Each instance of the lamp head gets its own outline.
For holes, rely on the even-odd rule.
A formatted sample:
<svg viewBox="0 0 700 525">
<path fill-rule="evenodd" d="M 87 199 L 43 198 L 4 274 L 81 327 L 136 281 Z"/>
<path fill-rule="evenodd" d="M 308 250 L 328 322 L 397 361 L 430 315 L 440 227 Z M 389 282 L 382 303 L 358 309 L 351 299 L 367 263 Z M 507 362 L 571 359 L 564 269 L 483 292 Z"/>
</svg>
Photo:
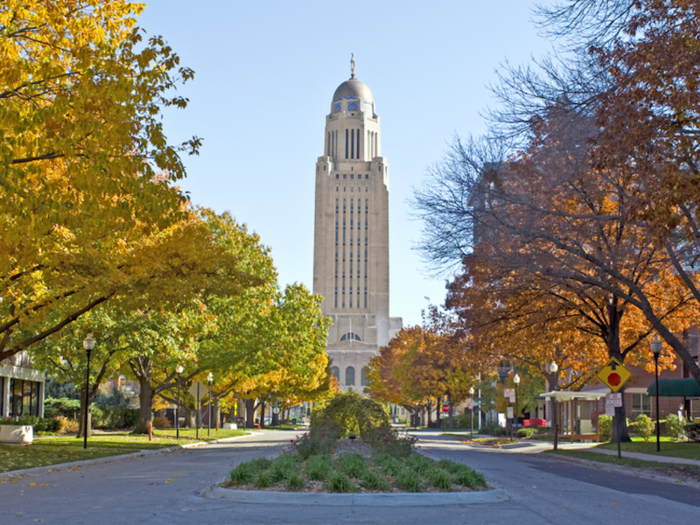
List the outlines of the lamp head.
<svg viewBox="0 0 700 525">
<path fill-rule="evenodd" d="M 95 346 L 96 342 L 92 334 L 93 333 L 89 333 L 83 342 L 84 349 L 89 352 L 93 350 Z"/>
<path fill-rule="evenodd" d="M 178 364 L 175 368 L 176 373 L 178 374 L 182 374 L 183 370 L 184 372 L 184 368 L 183 366 Z"/>
<path fill-rule="evenodd" d="M 661 352 L 662 348 L 662 344 L 658 338 L 658 336 L 655 336 L 654 340 L 650 343 L 650 349 L 654 356 L 658 356 Z"/>
<path fill-rule="evenodd" d="M 212 372 L 209 372 L 208 377 L 207 375 L 207 379 L 209 383 L 213 382 L 213 376 Z"/>
<path fill-rule="evenodd" d="M 549 365 L 551 374 L 552 373 L 557 373 L 558 371 L 558 366 L 556 362 L 555 361 L 551 361 L 553 362 Z"/>
<path fill-rule="evenodd" d="M 516 373 L 513 378 L 514 384 L 517 385 L 519 384 L 521 380 L 520 376 Z"/>
<path fill-rule="evenodd" d="M 475 392 L 474 388 L 472 387 L 470 387 L 469 392 L 470 395 L 473 395 Z"/>
</svg>

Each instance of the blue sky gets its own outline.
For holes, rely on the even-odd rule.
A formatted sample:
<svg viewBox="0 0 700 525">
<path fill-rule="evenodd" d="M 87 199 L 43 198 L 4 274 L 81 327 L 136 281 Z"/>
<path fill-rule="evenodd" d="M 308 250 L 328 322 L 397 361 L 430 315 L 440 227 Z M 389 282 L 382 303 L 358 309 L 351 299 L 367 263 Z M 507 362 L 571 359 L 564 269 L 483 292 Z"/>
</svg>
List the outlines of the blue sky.
<svg viewBox="0 0 700 525">
<path fill-rule="evenodd" d="M 424 178 L 428 167 L 441 159 L 455 135 L 479 135 L 485 131 L 484 110 L 495 103 L 487 86 L 497 81 L 495 70 L 506 61 L 520 65 L 544 54 L 552 44 L 539 35 L 532 20 L 535 1 L 517 0 L 415 2 L 411 1 L 295 1 L 244 2 L 229 0 L 150 0 L 138 24 L 151 35 L 161 34 L 181 57 L 181 63 L 195 70 L 195 79 L 178 90 L 191 101 L 186 111 L 174 110 L 165 113 L 165 128 L 171 141 L 177 143 L 195 135 L 205 138 L 200 157 L 185 157 L 188 177 L 182 184 L 196 204 L 222 212 L 227 210 L 261 236 L 262 242 L 271 247 L 282 285 L 298 281 L 312 287 L 315 161 L 323 152 L 323 131 L 333 92 L 349 75 L 350 53 L 356 53 L 356 76 L 371 88 L 382 123 L 382 153 L 390 163 L 391 315 L 403 317 L 405 325 L 419 323 L 422 308 L 444 302 L 444 278 L 431 276 L 415 247 L 420 237 L 420 223 L 412 218 L 408 200 Z"/>
</svg>

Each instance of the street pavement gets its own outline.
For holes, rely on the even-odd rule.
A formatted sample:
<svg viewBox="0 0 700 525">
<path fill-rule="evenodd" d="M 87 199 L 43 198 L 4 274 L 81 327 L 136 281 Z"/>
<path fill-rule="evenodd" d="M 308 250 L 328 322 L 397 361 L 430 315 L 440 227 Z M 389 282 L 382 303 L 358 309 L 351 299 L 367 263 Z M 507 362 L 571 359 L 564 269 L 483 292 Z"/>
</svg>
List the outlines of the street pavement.
<svg viewBox="0 0 700 525">
<path fill-rule="evenodd" d="M 484 474 L 492 487 L 505 490 L 508 501 L 463 505 L 428 506 L 354 507 L 282 505 L 270 502 L 242 503 L 205 497 L 201 492 L 211 490 L 237 463 L 257 457 L 277 455 L 296 436 L 290 432 L 263 431 L 229 442 L 137 458 L 116 458 L 112 462 L 36 474 L 0 484 L 0 525 L 39 523 L 51 524 L 326 524 L 335 523 L 430 524 L 593 524 L 638 525 L 671 523 L 675 525 L 696 524 L 700 518 L 700 489 L 568 462 L 542 454 L 528 454 L 469 446 L 435 433 L 420 433 L 420 449 L 434 459 L 446 458 L 466 463 Z"/>
</svg>

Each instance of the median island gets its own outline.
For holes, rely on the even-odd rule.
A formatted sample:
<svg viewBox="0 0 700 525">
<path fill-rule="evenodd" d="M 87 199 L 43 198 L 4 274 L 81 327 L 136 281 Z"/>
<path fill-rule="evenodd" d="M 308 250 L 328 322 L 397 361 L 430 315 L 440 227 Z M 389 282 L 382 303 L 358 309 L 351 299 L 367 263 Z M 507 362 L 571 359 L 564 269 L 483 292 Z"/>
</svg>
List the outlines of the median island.
<svg viewBox="0 0 700 525">
<path fill-rule="evenodd" d="M 231 471 L 223 488 L 261 491 L 355 493 L 456 492 L 483 491 L 489 488 L 483 475 L 463 464 L 446 460 L 434 461 L 415 451 L 415 437 L 399 436 L 389 423 L 388 415 L 381 404 L 352 392 L 336 396 L 325 408 L 314 410 L 309 432 L 294 442 L 290 450 L 273 460 L 260 458 L 240 464 Z"/>
</svg>

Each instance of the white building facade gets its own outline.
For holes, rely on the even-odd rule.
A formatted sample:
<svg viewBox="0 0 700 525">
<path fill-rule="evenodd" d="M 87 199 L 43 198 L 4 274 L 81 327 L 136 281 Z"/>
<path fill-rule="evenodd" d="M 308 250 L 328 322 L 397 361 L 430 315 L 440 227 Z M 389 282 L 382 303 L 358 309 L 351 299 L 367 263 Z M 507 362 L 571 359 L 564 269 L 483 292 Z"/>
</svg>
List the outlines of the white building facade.
<svg viewBox="0 0 700 525">
<path fill-rule="evenodd" d="M 330 114 L 326 116 L 324 155 L 318 158 L 316 166 L 314 264 L 313 290 L 324 297 L 321 311 L 332 319 L 327 346 L 333 373 L 339 381 L 341 389 L 362 391 L 366 383 L 365 368 L 369 361 L 402 327 L 402 318 L 391 318 L 389 312 L 389 172 L 387 159 L 381 155 L 381 129 L 372 94 L 368 86 L 355 78 L 353 61 L 351 78 L 337 88 L 332 98 Z"/>
</svg>

